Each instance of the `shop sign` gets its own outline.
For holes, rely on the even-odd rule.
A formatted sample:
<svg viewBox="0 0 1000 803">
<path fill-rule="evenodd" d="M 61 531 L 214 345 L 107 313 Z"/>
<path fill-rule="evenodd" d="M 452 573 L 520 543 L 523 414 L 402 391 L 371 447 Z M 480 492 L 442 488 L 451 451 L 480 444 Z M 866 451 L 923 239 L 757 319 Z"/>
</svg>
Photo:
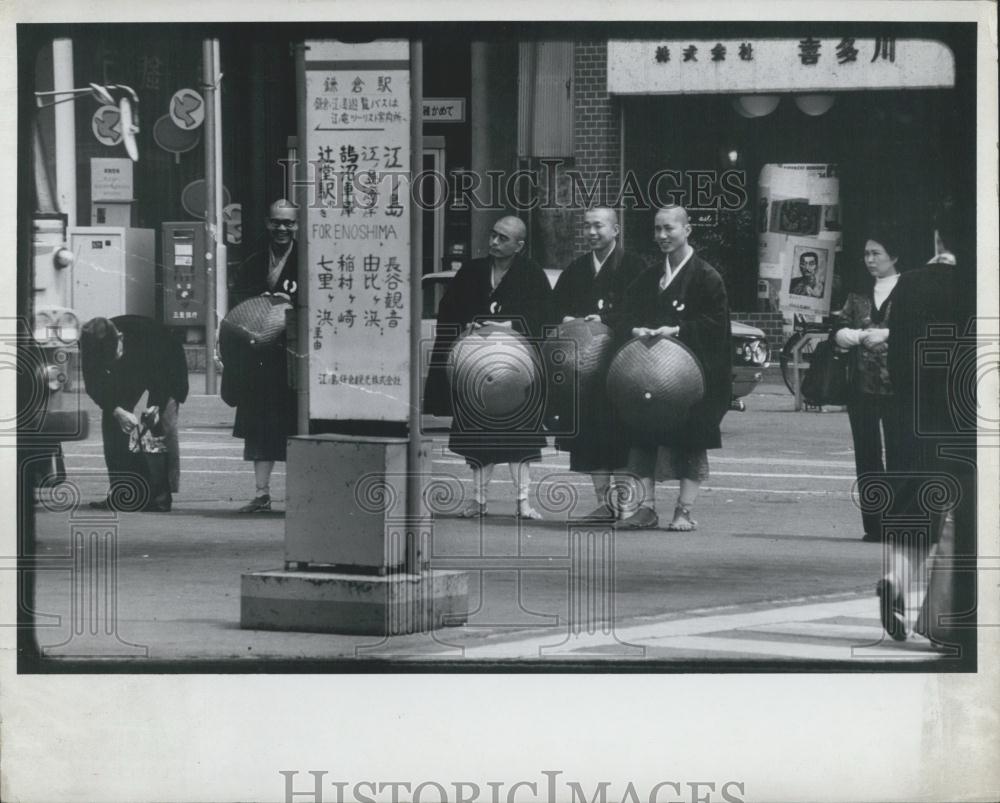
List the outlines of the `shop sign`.
<svg viewBox="0 0 1000 803">
<path fill-rule="evenodd" d="M 133 202 L 133 162 L 128 158 L 91 158 L 91 202 Z"/>
<path fill-rule="evenodd" d="M 121 143 L 122 139 L 120 120 L 120 109 L 114 105 L 101 105 L 92 115 L 92 131 L 96 139 L 105 146 L 112 147 Z"/>
<path fill-rule="evenodd" d="M 819 92 L 839 90 L 954 87 L 955 77 L 954 54 L 944 43 L 925 39 L 826 37 L 803 36 L 792 39 L 651 40 L 610 40 L 608 44 L 608 92 L 617 94 L 760 93 L 787 92 Z"/>
<path fill-rule="evenodd" d="M 465 123 L 465 98 L 424 98 L 422 102 L 422 121 L 426 123 Z"/>
<path fill-rule="evenodd" d="M 384 40 L 361 44 L 326 41 L 307 41 L 305 66 L 306 126 L 303 149 L 309 172 L 308 202 L 300 234 L 308 266 L 308 357 L 310 418 L 324 420 L 407 421 L 409 417 L 410 227 L 411 113 L 409 47 L 407 40 Z"/>
<path fill-rule="evenodd" d="M 169 104 L 169 112 L 170 118 L 177 127 L 187 132 L 198 128 L 203 124 L 205 116 L 205 105 L 202 97 L 196 90 L 185 88 L 174 93 Z"/>
</svg>

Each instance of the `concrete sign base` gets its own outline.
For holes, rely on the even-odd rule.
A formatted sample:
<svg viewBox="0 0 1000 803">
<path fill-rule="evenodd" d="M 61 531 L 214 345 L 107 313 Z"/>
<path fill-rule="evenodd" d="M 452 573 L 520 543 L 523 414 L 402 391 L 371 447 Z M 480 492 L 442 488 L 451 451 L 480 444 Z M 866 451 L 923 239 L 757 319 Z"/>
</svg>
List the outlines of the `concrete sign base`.
<svg viewBox="0 0 1000 803">
<path fill-rule="evenodd" d="M 430 570 L 418 574 L 363 575 L 313 571 L 267 571 L 242 575 L 241 585 L 241 629 L 316 632 L 365 635 L 398 635 L 421 632 L 465 623 L 468 616 L 468 573 L 456 571 Z"/>
</svg>

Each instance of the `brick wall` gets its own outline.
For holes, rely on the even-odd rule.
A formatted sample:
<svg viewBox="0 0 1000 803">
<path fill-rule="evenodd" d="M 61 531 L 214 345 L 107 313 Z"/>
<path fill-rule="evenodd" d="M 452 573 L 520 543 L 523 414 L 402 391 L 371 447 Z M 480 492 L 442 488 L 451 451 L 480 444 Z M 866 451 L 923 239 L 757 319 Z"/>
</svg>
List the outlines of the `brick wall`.
<svg viewBox="0 0 1000 803">
<path fill-rule="evenodd" d="M 773 360 L 780 351 L 785 339 L 783 331 L 783 314 L 778 312 L 731 311 L 730 315 L 731 319 L 756 327 L 764 331 L 767 338 Z"/>
<path fill-rule="evenodd" d="M 620 108 L 607 93 L 607 41 L 587 41 L 574 43 L 574 169 L 580 172 L 585 186 L 589 188 L 601 171 L 609 171 L 611 176 L 607 183 L 606 197 L 596 196 L 595 203 L 612 203 L 620 188 L 619 164 L 620 160 Z M 575 252 L 580 253 L 588 250 L 582 232 L 583 211 L 574 213 L 575 241 Z"/>
</svg>

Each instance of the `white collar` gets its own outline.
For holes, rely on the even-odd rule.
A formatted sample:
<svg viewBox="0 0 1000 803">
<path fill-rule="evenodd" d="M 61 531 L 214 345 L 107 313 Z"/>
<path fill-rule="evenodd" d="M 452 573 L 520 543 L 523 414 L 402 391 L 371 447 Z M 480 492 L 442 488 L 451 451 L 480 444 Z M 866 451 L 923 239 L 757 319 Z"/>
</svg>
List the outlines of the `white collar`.
<svg viewBox="0 0 1000 803">
<path fill-rule="evenodd" d="M 595 277 L 599 273 L 603 266 L 614 251 L 617 244 L 613 241 L 611 247 L 603 260 L 598 260 L 596 252 L 591 252 L 593 261 Z"/>
<path fill-rule="evenodd" d="M 692 248 L 687 255 L 676 268 L 671 268 L 668 254 L 665 259 L 664 268 L 664 273 L 660 281 L 660 286 L 661 290 L 665 290 L 685 266 L 693 255 L 694 251 Z"/>
</svg>

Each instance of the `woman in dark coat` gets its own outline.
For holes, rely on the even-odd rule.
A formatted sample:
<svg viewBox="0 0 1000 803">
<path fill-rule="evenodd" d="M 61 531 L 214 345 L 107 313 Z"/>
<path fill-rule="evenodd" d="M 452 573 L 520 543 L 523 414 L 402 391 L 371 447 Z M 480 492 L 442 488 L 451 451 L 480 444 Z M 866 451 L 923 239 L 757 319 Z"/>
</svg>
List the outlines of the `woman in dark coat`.
<svg viewBox="0 0 1000 803">
<path fill-rule="evenodd" d="M 882 543 L 881 512 L 865 509 L 866 485 L 887 470 L 897 470 L 895 462 L 899 452 L 900 425 L 887 363 L 889 329 L 897 282 L 899 246 L 896 236 L 887 230 L 872 230 L 865 245 L 864 262 L 871 278 L 859 292 L 850 292 L 834 327 L 834 340 L 839 349 L 850 350 L 848 411 L 862 508 L 864 532 L 861 540 Z"/>
<path fill-rule="evenodd" d="M 673 336 L 686 345 L 700 361 L 705 377 L 705 396 L 692 410 L 685 426 L 668 434 L 656 436 L 634 431 L 629 434 L 630 446 L 629 468 L 642 482 L 638 510 L 620 523 L 623 529 L 641 529 L 655 527 L 659 524 L 654 505 L 654 480 L 680 479 L 680 493 L 669 530 L 688 531 L 696 528 L 689 511 L 696 500 L 700 485 L 708 476 L 707 450 L 721 447 L 720 423 L 729 408 L 732 390 L 730 327 L 727 295 L 722 278 L 714 268 L 695 254 L 687 241 L 691 229 L 685 209 L 676 206 L 661 209 L 655 217 L 655 238 L 666 261 L 644 271 L 627 290 L 620 331 L 634 337 Z"/>
<path fill-rule="evenodd" d="M 522 256 L 526 227 L 517 217 L 505 217 L 496 222 L 490 236 L 490 257 L 473 260 L 461 268 L 451 282 L 439 305 L 436 334 L 425 391 L 425 412 L 435 415 L 453 415 L 453 404 L 446 369 L 451 348 L 465 331 L 491 321 L 501 323 L 530 338 L 541 338 L 546 324 L 551 323 L 550 287 L 543 270 Z M 540 460 L 545 438 L 538 425 L 502 432 L 474 429 L 460 416 L 453 416 L 448 448 L 465 458 L 473 472 L 473 498 L 460 515 L 467 518 L 486 515 L 486 490 L 496 463 L 509 463 L 517 489 L 517 515 L 535 519 L 541 517 L 528 503 L 529 476 L 528 461 Z"/>
</svg>

